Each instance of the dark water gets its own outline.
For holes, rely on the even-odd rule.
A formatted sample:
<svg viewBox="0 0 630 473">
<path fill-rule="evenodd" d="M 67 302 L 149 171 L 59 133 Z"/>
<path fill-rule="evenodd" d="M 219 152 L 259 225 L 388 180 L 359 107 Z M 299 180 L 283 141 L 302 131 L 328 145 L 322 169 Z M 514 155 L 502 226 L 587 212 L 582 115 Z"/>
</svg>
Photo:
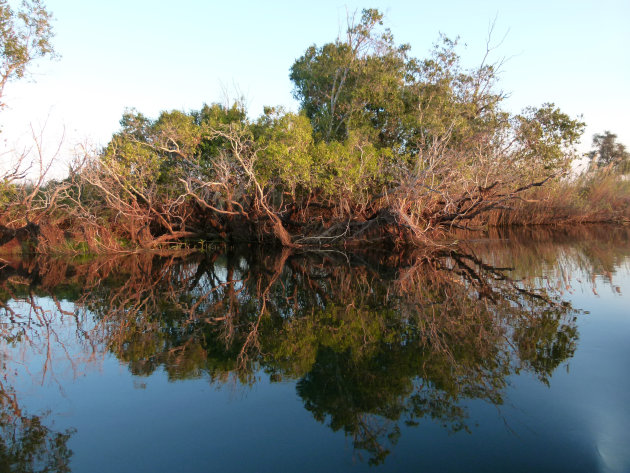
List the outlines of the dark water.
<svg viewBox="0 0 630 473">
<path fill-rule="evenodd" d="M 123 256 L 86 261 L 48 258 L 4 261 L 0 270 L 0 471 L 151 472 L 208 471 L 517 471 L 630 472 L 630 231 L 618 228 L 595 227 L 551 232 L 541 229 L 474 239 L 434 255 L 371 251 L 366 253 L 217 250 L 201 254 L 172 253 Z"/>
</svg>

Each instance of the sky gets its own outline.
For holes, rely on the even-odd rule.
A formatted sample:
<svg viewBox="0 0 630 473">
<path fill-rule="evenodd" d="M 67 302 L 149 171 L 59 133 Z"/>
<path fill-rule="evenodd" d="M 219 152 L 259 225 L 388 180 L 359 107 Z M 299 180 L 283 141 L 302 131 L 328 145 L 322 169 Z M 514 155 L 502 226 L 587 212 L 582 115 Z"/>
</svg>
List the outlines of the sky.
<svg viewBox="0 0 630 473">
<path fill-rule="evenodd" d="M 620 141 L 630 147 L 630 52 L 630 0 L 553 0 L 539 1 L 452 0 L 448 2 L 404 1 L 345 2 L 330 0 L 309 1 L 214 1 L 180 0 L 176 2 L 137 0 L 80 1 L 76 0 L 44 0 L 45 5 L 54 15 L 56 61 L 38 60 L 29 79 L 8 84 L 3 98 L 8 107 L 0 112 L 0 144 L 4 160 L 8 150 L 27 147 L 33 130 L 42 137 L 44 148 L 51 153 L 60 146 L 64 160 L 79 143 L 102 147 L 119 127 L 119 121 L 126 108 L 134 108 L 150 117 L 156 117 L 162 109 L 195 110 L 205 104 L 243 96 L 251 118 L 258 116 L 266 104 L 297 110 L 288 69 L 308 46 L 333 41 L 345 28 L 347 14 L 365 8 L 379 8 L 398 43 L 410 43 L 414 57 L 426 57 L 440 33 L 459 38 L 463 64 L 473 67 L 483 59 L 490 24 L 494 21 L 492 62 L 504 59 L 499 85 L 509 95 L 504 107 L 515 113 L 526 107 L 552 102 L 574 118 L 581 115 L 587 126 L 581 149 L 588 151 L 593 134 L 609 130 L 617 134 Z"/>
</svg>

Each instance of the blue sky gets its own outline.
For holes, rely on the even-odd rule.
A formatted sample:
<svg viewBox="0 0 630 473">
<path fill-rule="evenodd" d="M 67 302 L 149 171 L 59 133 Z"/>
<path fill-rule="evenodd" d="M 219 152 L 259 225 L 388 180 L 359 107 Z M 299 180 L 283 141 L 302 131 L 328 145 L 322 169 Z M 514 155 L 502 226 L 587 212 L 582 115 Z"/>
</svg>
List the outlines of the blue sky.
<svg viewBox="0 0 630 473">
<path fill-rule="evenodd" d="M 112 135 L 125 108 L 131 106 L 152 117 L 165 109 L 197 109 L 205 102 L 222 101 L 226 90 L 230 96 L 244 95 L 251 116 L 256 117 L 265 105 L 280 105 L 297 110 L 287 71 L 309 45 L 332 41 L 345 28 L 346 12 L 372 6 L 382 10 L 397 42 L 411 44 L 413 56 L 425 57 L 440 33 L 460 38 L 463 63 L 473 66 L 482 59 L 489 25 L 496 16 L 494 40 L 505 38 L 492 59 L 507 58 L 501 77 L 501 88 L 510 94 L 505 106 L 514 113 L 526 106 L 554 102 L 573 117 L 581 114 L 588 125 L 582 148 L 589 149 L 592 133 L 610 130 L 618 134 L 621 141 L 630 146 L 630 94 L 627 89 L 630 84 L 630 0 L 570 1 L 459 1 L 441 2 L 381 1 L 365 3 L 326 0 L 313 2 L 192 1 L 166 2 L 139 0 L 80 1 L 48 0 L 44 3 L 55 14 L 55 46 L 61 58 L 55 62 L 39 61 L 31 80 L 8 85 L 4 99 L 10 107 L 0 114 L 4 146 L 11 146 L 27 135 L 31 123 L 38 131 L 46 122 L 46 137 L 54 144 L 64 128 L 66 147 L 85 140 L 102 145 Z"/>
</svg>

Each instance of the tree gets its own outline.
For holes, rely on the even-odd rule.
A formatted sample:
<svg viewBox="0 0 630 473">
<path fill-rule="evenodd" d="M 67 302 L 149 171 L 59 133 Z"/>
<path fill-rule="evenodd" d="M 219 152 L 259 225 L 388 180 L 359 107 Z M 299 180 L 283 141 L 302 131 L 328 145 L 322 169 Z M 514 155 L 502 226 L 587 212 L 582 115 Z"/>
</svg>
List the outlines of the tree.
<svg viewBox="0 0 630 473">
<path fill-rule="evenodd" d="M 622 173 L 630 172 L 630 153 L 623 144 L 616 142 L 617 135 L 606 130 L 603 134 L 596 134 L 593 136 L 592 151 L 587 154 L 593 164 L 599 167 L 613 167 Z"/>
<path fill-rule="evenodd" d="M 391 123 L 387 118 L 393 110 L 402 106 L 399 90 L 405 81 L 407 45 L 396 46 L 388 29 L 381 30 L 383 16 L 378 10 L 367 9 L 362 12 L 361 21 L 357 25 L 350 18 L 346 39 L 339 38 L 333 43 L 328 43 L 321 47 L 312 46 L 292 65 L 290 77 L 295 84 L 294 95 L 311 121 L 317 137 L 326 141 L 343 141 L 347 136 L 349 129 L 363 129 L 367 132 L 374 130 L 386 133 Z"/>
<path fill-rule="evenodd" d="M 0 0 L 0 107 L 5 105 L 1 102 L 6 84 L 12 80 L 24 78 L 28 71 L 28 68 L 35 59 L 46 56 L 53 56 L 54 52 L 51 42 L 53 35 L 51 20 L 51 13 L 47 11 L 41 0 L 24 0 L 19 10 L 15 11 L 11 8 L 7 0 Z"/>
<path fill-rule="evenodd" d="M 512 116 L 501 108 L 506 95 L 496 87 L 502 62 L 491 63 L 488 59 L 493 50 L 490 31 L 483 60 L 476 68 L 463 68 L 457 51 L 458 41 L 442 36 L 434 45 L 429 58 L 421 59 L 411 57 L 409 44 L 397 45 L 389 29 L 383 27 L 383 16 L 378 10 L 366 9 L 357 25 L 350 17 L 346 37 L 319 47 L 313 45 L 292 65 L 290 77 L 294 84 L 294 97 L 301 102 L 302 110 L 311 121 L 316 140 L 345 142 L 352 134 L 360 134 L 376 147 L 390 149 L 396 159 L 394 165 L 426 166 L 427 155 L 439 142 L 447 152 L 469 157 L 466 165 L 478 165 L 477 155 L 489 156 L 510 153 L 513 161 L 532 167 L 541 168 L 547 173 L 565 168 L 568 161 L 574 157 L 574 149 L 585 125 L 578 119 L 572 119 L 552 104 L 526 109 L 522 115 Z"/>
<path fill-rule="evenodd" d="M 8 82 L 25 77 L 32 62 L 37 58 L 55 55 L 51 42 L 53 35 L 51 21 L 52 17 L 40 0 L 24 0 L 19 10 L 13 10 L 7 0 L 0 0 L 0 111 L 5 105 L 2 100 L 5 88 Z M 45 165 L 42 158 L 41 139 L 33 133 L 34 144 L 37 151 L 39 167 L 39 175 L 34 185 L 30 188 L 23 186 L 17 186 L 16 182 L 24 179 L 30 166 L 26 163 L 28 152 L 12 157 L 13 162 L 5 169 L 0 170 L 0 220 L 13 208 L 19 208 L 26 220 L 26 225 L 17 229 L 8 228 L 0 223 L 0 242 L 5 243 L 15 237 L 19 239 L 36 236 L 39 232 L 38 226 L 28 221 L 28 212 L 31 208 L 33 201 L 38 195 L 50 165 Z M 47 210 L 52 206 L 53 198 L 46 206 Z"/>
<path fill-rule="evenodd" d="M 573 156 L 583 125 L 549 103 L 514 116 L 501 108 L 505 94 L 497 89 L 499 63 L 489 63 L 490 37 L 480 66 L 464 69 L 457 51 L 457 41 L 442 36 L 426 59 L 412 58 L 408 44 L 397 45 L 378 10 L 366 9 L 357 21 L 350 16 L 346 35 L 321 46 L 312 45 L 292 66 L 290 75 L 301 109 L 297 114 L 269 107 L 260 118 L 251 122 L 239 102 L 230 107 L 213 104 L 195 112 L 167 111 L 154 120 L 132 111 L 123 116 L 122 129 L 81 175 L 87 188 L 98 189 L 92 202 L 75 202 L 82 209 L 91 208 L 85 221 L 94 222 L 97 215 L 106 217 L 103 225 L 135 244 L 154 246 L 184 238 L 219 238 L 227 240 L 275 240 L 285 246 L 328 245 L 362 239 L 417 244 L 430 242 L 429 231 L 470 225 L 558 175 Z"/>
<path fill-rule="evenodd" d="M 519 115 L 515 117 L 515 129 L 516 141 L 519 145 L 517 149 L 517 155 L 521 161 L 525 162 L 532 168 L 539 166 L 546 170 L 560 170 L 567 169 L 576 152 L 575 147 L 581 137 L 585 124 L 578 119 L 573 119 L 558 108 L 552 103 L 545 103 L 540 108 L 528 107 Z"/>
</svg>

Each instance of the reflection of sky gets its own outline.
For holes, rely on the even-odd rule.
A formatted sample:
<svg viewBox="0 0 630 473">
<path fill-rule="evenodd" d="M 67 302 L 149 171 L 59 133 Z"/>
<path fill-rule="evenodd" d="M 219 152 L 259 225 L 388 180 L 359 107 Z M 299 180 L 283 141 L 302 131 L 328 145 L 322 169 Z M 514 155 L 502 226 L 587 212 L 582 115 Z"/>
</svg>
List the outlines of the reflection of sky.
<svg viewBox="0 0 630 473">
<path fill-rule="evenodd" d="M 4 380 L 18 391 L 20 402 L 23 398 L 34 407 L 36 413 L 51 409 L 54 411 L 68 403 L 68 399 L 64 401 L 66 387 L 84 377 L 97 374 L 102 367 L 105 347 L 96 341 L 100 337 L 90 336 L 90 330 L 94 329 L 94 324 L 81 313 L 70 315 L 74 310 L 74 304 L 64 301 L 59 301 L 59 308 L 68 314 L 60 315 L 52 298 L 39 297 L 34 300 L 41 310 L 36 314 L 28 303 L 11 301 L 8 306 L 23 316 L 22 322 L 28 322 L 27 336 L 22 336 L 17 343 L 8 344 L 0 338 L 0 349 L 6 358 L 8 369 L 4 375 Z M 19 329 L 12 332 L 18 334 Z M 58 399 L 51 405 L 53 399 Z"/>
<path fill-rule="evenodd" d="M 575 294 L 573 298 L 577 306 L 591 313 L 582 319 L 579 326 L 581 339 L 575 361 L 571 365 L 582 363 L 587 366 L 584 376 L 591 380 L 579 394 L 587 408 L 585 412 L 593 442 L 599 455 L 601 472 L 630 472 L 630 407 L 629 403 L 630 383 L 628 365 L 630 358 L 630 312 L 629 308 L 630 286 L 630 272 L 627 260 L 625 265 L 614 273 L 610 285 L 602 276 L 595 279 L 597 296 L 587 292 Z M 620 294 L 612 287 L 619 287 Z"/>
<path fill-rule="evenodd" d="M 578 316 L 579 341 L 575 356 L 555 371 L 549 390 L 530 380 L 531 387 L 522 386 L 528 383 L 526 376 L 514 378 L 514 388 L 508 396 L 517 409 L 528 413 L 523 422 L 529 428 L 536 430 L 545 425 L 549 432 L 537 432 L 549 437 L 546 441 L 560 448 L 570 445 L 581 448 L 598 465 L 601 472 L 622 473 L 630 471 L 630 420 L 628 364 L 630 357 L 630 313 L 628 309 L 630 293 L 630 260 L 626 260 L 613 274 L 610 282 L 606 277 L 598 276 L 593 279 L 587 274 L 578 270 L 571 274 L 570 289 L 564 296 L 576 307 L 590 313 Z"/>
<path fill-rule="evenodd" d="M 595 444 L 600 457 L 600 467 L 602 472 L 608 472 L 621 473 L 630 471 L 630 436 L 628 433 L 628 417 L 613 409 L 610 409 L 599 417 L 599 425 L 593 425 L 593 431 L 596 435 L 594 439 Z"/>
</svg>

